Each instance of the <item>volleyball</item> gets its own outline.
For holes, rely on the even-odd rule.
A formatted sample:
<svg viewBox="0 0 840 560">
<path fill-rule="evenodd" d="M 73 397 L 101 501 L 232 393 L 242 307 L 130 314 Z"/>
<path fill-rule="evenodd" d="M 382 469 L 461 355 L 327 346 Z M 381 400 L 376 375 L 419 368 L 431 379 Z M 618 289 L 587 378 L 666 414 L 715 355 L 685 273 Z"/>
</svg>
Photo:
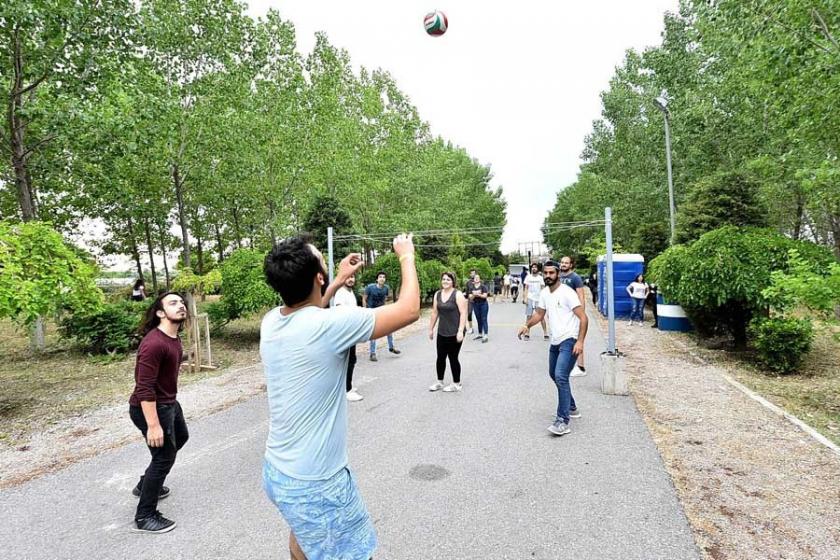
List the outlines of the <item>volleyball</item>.
<svg viewBox="0 0 840 560">
<path fill-rule="evenodd" d="M 448 21 L 446 16 L 443 12 L 436 10 L 427 14 L 424 19 L 424 26 L 427 33 L 432 36 L 442 36 L 447 31 L 448 25 Z"/>
</svg>

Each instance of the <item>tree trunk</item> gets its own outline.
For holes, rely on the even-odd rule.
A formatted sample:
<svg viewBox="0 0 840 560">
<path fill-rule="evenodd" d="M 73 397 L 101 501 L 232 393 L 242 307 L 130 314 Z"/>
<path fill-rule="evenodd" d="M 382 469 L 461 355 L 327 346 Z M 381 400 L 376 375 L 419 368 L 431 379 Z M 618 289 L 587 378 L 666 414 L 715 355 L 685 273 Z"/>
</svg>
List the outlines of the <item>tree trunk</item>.
<svg viewBox="0 0 840 560">
<path fill-rule="evenodd" d="M 163 260 L 166 282 L 166 290 L 169 291 L 171 284 L 171 279 L 168 266 L 167 251 L 165 224 L 157 223 L 159 237 Z"/>
<path fill-rule="evenodd" d="M 43 317 L 38 316 L 31 327 L 30 334 L 30 347 L 33 352 L 40 353 L 44 351 L 45 347 L 45 323 Z"/>
<path fill-rule="evenodd" d="M 13 67 L 7 110 L 7 121 L 11 155 L 11 163 L 14 170 L 16 191 L 23 222 L 37 220 L 37 206 L 30 175 L 27 171 L 27 159 L 29 154 L 25 142 L 25 131 L 28 124 L 22 114 L 23 110 L 24 89 L 23 78 L 23 56 L 20 43 L 19 30 L 14 31 L 12 59 Z"/>
<path fill-rule="evenodd" d="M 131 253 L 137 269 L 137 275 L 139 279 L 144 280 L 143 272 L 138 248 L 136 242 L 134 225 L 130 215 L 127 220 L 128 232 L 128 236 Z"/>
<path fill-rule="evenodd" d="M 196 237 L 197 245 L 197 274 L 200 276 L 204 274 L 203 246 L 201 237 L 197 235 Z"/>
<path fill-rule="evenodd" d="M 155 265 L 154 260 L 154 250 L 152 242 L 151 230 L 148 217 L 144 217 L 144 224 L 145 234 L 152 278 L 153 290 L 156 295 L 159 291 Z"/>
<path fill-rule="evenodd" d="M 183 260 L 186 267 L 191 267 L 191 258 L 189 242 L 189 235 L 183 198 L 183 185 L 178 164 L 173 164 L 172 169 L 172 179 L 175 190 L 178 209 L 178 214 L 182 237 Z"/>
<path fill-rule="evenodd" d="M 218 224 L 214 224 L 215 238 L 216 236 L 218 255 L 218 261 L 220 265 L 224 259 L 224 249 L 221 235 L 220 230 Z"/>
<path fill-rule="evenodd" d="M 242 237 L 239 222 L 238 211 L 235 205 L 231 207 L 232 216 L 234 225 L 234 235 L 236 244 L 238 249 L 242 249 Z"/>
<path fill-rule="evenodd" d="M 793 238 L 797 240 L 800 239 L 803 223 L 804 214 L 805 210 L 805 200 L 803 194 L 799 193 L 796 198 L 796 213 L 794 225 Z"/>
</svg>

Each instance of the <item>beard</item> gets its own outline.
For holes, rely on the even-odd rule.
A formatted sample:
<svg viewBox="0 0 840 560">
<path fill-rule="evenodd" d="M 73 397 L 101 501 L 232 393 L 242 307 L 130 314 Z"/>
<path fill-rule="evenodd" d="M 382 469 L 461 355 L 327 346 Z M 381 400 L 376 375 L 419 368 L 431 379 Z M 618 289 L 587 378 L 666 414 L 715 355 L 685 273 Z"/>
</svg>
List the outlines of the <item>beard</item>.
<svg viewBox="0 0 840 560">
<path fill-rule="evenodd" d="M 557 281 L 557 278 L 555 278 L 545 277 L 544 279 L 545 285 L 550 287 L 554 285 Z"/>
</svg>

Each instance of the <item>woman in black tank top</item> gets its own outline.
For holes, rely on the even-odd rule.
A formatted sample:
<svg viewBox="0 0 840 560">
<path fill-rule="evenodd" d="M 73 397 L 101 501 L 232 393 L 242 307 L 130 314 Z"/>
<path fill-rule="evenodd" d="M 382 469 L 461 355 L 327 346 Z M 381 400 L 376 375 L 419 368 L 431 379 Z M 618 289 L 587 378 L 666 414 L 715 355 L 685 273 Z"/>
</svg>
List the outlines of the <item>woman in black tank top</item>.
<svg viewBox="0 0 840 560">
<path fill-rule="evenodd" d="M 463 340 L 467 313 L 467 300 L 461 292 L 455 289 L 456 283 L 455 275 L 450 272 L 444 272 L 441 277 L 441 289 L 434 296 L 429 332 L 429 339 L 435 339 L 435 325 L 438 324 L 437 341 L 437 359 L 436 363 L 437 381 L 429 387 L 429 391 L 437 391 L 441 389 L 445 392 L 461 391 L 462 386 L 460 380 L 461 366 L 458 358 Z M 447 356 L 449 360 L 452 373 L 453 383 L 444 387 L 443 382 Z"/>
</svg>

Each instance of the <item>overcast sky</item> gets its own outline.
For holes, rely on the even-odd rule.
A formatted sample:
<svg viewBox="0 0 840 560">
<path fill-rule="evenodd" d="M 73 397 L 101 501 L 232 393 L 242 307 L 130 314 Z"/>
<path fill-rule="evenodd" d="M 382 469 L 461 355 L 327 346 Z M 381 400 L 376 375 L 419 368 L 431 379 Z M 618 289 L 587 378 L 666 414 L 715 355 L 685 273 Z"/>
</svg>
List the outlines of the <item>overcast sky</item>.
<svg viewBox="0 0 840 560">
<path fill-rule="evenodd" d="M 428 3 L 409 0 L 249 0 L 251 15 L 260 16 L 273 7 L 296 26 L 299 51 L 307 55 L 313 46 L 315 31 L 325 31 L 333 44 L 348 51 L 355 66 L 389 70 L 435 133 L 465 148 L 473 157 L 492 168 L 495 186 L 502 185 L 507 203 L 507 224 L 502 247 L 503 253 L 515 250 L 519 241 L 540 240 L 539 228 L 558 191 L 575 180 L 585 137 L 601 110 L 599 96 L 629 48 L 639 49 L 660 44 L 664 12 L 677 10 L 679 0 L 528 0 L 518 3 L 489 0 L 437 0 Z M 423 16 L 436 8 L 448 16 L 450 30 L 441 38 L 425 35 Z"/>
</svg>

